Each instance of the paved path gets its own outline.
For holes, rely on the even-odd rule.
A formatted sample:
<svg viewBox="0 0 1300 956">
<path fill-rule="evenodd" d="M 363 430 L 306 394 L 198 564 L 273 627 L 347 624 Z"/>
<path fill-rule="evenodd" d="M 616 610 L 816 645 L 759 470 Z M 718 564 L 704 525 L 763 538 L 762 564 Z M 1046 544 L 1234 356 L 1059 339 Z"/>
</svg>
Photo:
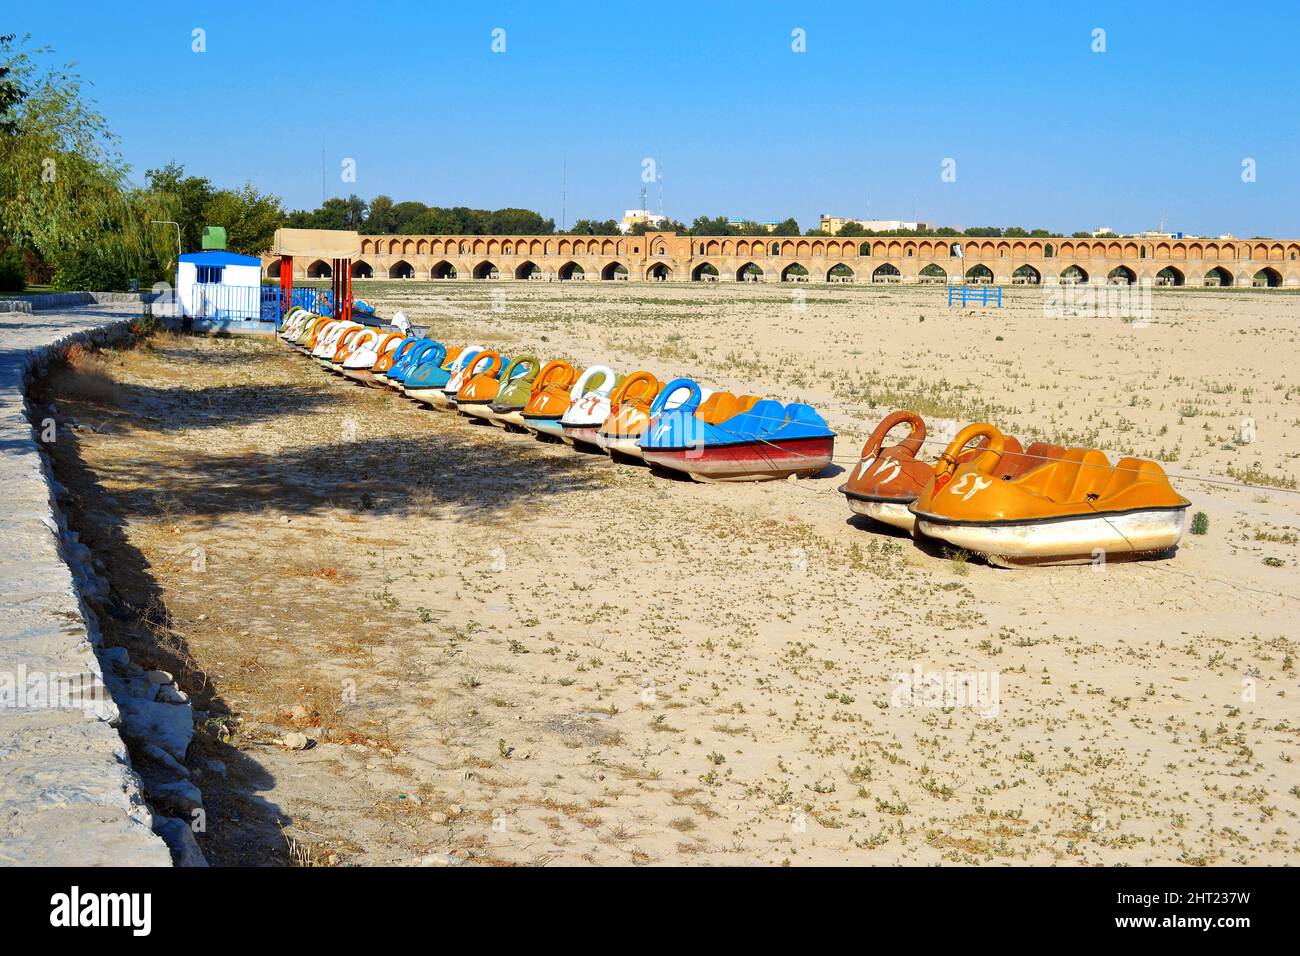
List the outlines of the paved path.
<svg viewBox="0 0 1300 956">
<path fill-rule="evenodd" d="M 25 410 L 24 379 L 29 366 L 73 337 L 114 327 L 140 314 L 137 305 L 91 305 L 44 312 L 0 312 L 0 865 L 171 865 L 167 844 L 152 832 L 152 819 L 128 760 L 111 701 L 97 716 L 78 706 L 48 706 L 32 692 L 52 674 L 63 674 L 102 686 L 102 668 L 94 649 L 100 638 L 92 615 L 89 625 L 70 569 L 61 556 L 58 523 L 44 460 Z"/>
</svg>

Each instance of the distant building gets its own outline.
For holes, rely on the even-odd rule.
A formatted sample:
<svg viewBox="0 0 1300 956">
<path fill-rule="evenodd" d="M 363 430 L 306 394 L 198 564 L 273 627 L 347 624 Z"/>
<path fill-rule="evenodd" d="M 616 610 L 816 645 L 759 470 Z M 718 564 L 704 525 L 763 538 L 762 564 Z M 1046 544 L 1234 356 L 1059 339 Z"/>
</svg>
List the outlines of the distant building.
<svg viewBox="0 0 1300 956">
<path fill-rule="evenodd" d="M 837 234 L 842 227 L 852 222 L 868 232 L 885 232 L 905 230 L 920 232 L 929 228 L 928 224 L 923 222 L 894 220 L 872 219 L 858 219 L 846 217 L 839 217 L 823 214 L 820 218 L 820 230 L 832 235 Z"/>
<path fill-rule="evenodd" d="M 620 233 L 629 234 L 634 227 L 640 224 L 657 227 L 667 218 L 663 215 L 654 213 L 646 209 L 637 209 L 633 210 L 626 210 L 619 224 Z"/>
<path fill-rule="evenodd" d="M 761 222 L 757 222 L 752 220 L 736 219 L 729 219 L 727 223 L 728 227 L 738 231 L 751 229 L 756 226 L 764 231 L 770 233 L 775 229 L 778 224 L 776 220 L 766 220 Z"/>
</svg>

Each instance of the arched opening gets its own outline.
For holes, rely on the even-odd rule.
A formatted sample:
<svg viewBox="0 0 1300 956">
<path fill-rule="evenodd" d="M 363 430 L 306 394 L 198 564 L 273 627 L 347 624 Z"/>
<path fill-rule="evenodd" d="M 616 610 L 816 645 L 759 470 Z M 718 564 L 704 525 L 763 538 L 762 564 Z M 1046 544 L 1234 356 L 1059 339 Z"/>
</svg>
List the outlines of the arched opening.
<svg viewBox="0 0 1300 956">
<path fill-rule="evenodd" d="M 901 274 L 897 267 L 889 263 L 884 263 L 874 269 L 872 276 L 872 283 L 893 282 L 897 282 L 901 281 Z"/>
<path fill-rule="evenodd" d="M 936 264 L 931 263 L 921 269 L 918 277 L 918 281 L 924 283 L 941 283 L 947 281 L 947 274 L 945 270 Z"/>
<path fill-rule="evenodd" d="M 780 243 L 776 242 L 772 242 L 770 248 L 770 256 L 780 256 Z"/>
<path fill-rule="evenodd" d="M 1221 267 L 1216 267 L 1206 273 L 1203 280 L 1203 285 L 1211 287 L 1228 287 L 1232 286 L 1232 276 L 1227 270 Z"/>
<path fill-rule="evenodd" d="M 1041 275 L 1037 269 L 1032 266 L 1025 264 L 1013 271 L 1012 278 L 1013 284 L 1023 284 L 1036 285 L 1041 283 Z"/>
<path fill-rule="evenodd" d="M 582 266 L 570 260 L 560 267 L 557 273 L 558 278 L 562 281 L 566 281 L 585 278 L 585 271 Z"/>
<path fill-rule="evenodd" d="M 389 278 L 396 279 L 413 279 L 415 276 L 415 271 L 412 265 L 404 260 L 400 260 L 391 266 L 388 271 Z"/>
<path fill-rule="evenodd" d="M 476 265 L 472 272 L 473 278 L 479 280 L 491 278 L 499 278 L 499 273 L 494 263 L 485 260 Z"/>
<path fill-rule="evenodd" d="M 1283 281 L 1280 273 L 1271 267 L 1267 267 L 1258 271 L 1253 277 L 1252 282 L 1252 287 L 1265 287 L 1269 288 L 1280 287 Z"/>
<path fill-rule="evenodd" d="M 692 270 L 691 277 L 692 281 L 704 281 L 717 282 L 719 275 L 718 269 L 710 263 L 705 262 L 698 265 Z"/>
<path fill-rule="evenodd" d="M 1044 246 L 1044 258 L 1050 258 L 1054 257 L 1054 248 L 1052 244 L 1049 243 Z"/>
<path fill-rule="evenodd" d="M 527 260 L 521 264 L 515 269 L 514 276 L 516 280 L 525 280 L 529 279 L 536 274 L 540 274 L 540 269 L 532 260 Z"/>
<path fill-rule="evenodd" d="M 316 279 L 332 277 L 332 269 L 331 265 L 323 260 L 318 259 L 312 262 L 307 269 L 307 278 Z"/>
<path fill-rule="evenodd" d="M 1181 271 L 1171 266 L 1167 266 L 1159 271 L 1155 278 L 1155 284 L 1161 286 L 1184 286 L 1185 278 Z"/>
<path fill-rule="evenodd" d="M 1088 275 L 1086 271 L 1077 265 L 1071 265 L 1060 273 L 1060 279 L 1063 284 L 1083 284 L 1088 282 Z"/>
<path fill-rule="evenodd" d="M 763 278 L 763 270 L 752 262 L 744 264 L 737 272 L 736 279 L 739 282 L 760 282 Z"/>
<path fill-rule="evenodd" d="M 654 281 L 666 281 L 671 275 L 672 271 L 665 263 L 655 263 L 647 270 L 646 275 L 647 279 Z"/>
<path fill-rule="evenodd" d="M 960 244 L 954 242 L 949 245 L 949 257 L 954 258 L 959 257 L 961 250 Z"/>
<path fill-rule="evenodd" d="M 1122 285 L 1133 284 L 1136 280 L 1136 274 L 1128 267 L 1122 265 L 1116 267 L 1109 272 L 1107 277 L 1108 283 L 1113 284 Z"/>
<path fill-rule="evenodd" d="M 859 251 L 859 255 L 863 257 L 870 257 L 871 253 L 871 244 L 869 241 L 865 241 L 860 244 Z"/>
<path fill-rule="evenodd" d="M 798 263 L 791 263 L 781 270 L 780 278 L 782 282 L 788 282 L 793 281 L 798 282 L 807 281 L 808 271 L 805 267 Z"/>
<path fill-rule="evenodd" d="M 845 264 L 841 263 L 834 266 L 829 269 L 826 276 L 826 281 L 831 282 L 853 282 L 855 278 L 855 274 L 853 270 Z"/>
<path fill-rule="evenodd" d="M 270 278 L 280 278 L 281 259 L 275 258 L 266 266 L 266 276 Z"/>
<path fill-rule="evenodd" d="M 990 268 L 982 264 L 976 264 L 966 271 L 965 275 L 966 281 L 981 284 L 992 284 L 994 276 Z"/>
<path fill-rule="evenodd" d="M 351 264 L 351 277 L 356 278 L 369 279 L 373 277 L 373 270 L 370 264 L 362 260 L 357 260 Z"/>
<path fill-rule="evenodd" d="M 443 279 L 454 279 L 457 274 L 455 267 L 446 260 L 441 260 L 431 268 L 431 278 L 440 280 Z"/>
<path fill-rule="evenodd" d="M 608 264 L 602 269 L 601 275 L 601 279 L 607 281 L 612 281 L 618 279 L 627 279 L 628 275 L 628 271 L 625 265 L 620 262 L 615 261 Z"/>
</svg>

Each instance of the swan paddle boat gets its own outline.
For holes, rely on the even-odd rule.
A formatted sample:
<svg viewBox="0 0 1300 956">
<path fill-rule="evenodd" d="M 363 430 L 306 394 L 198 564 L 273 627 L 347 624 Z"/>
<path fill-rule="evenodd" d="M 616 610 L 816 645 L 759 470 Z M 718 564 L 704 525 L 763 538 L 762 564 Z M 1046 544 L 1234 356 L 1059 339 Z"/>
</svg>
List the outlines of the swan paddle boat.
<svg viewBox="0 0 1300 956">
<path fill-rule="evenodd" d="M 480 349 L 469 361 L 461 363 L 459 367 L 452 370 L 452 374 L 443 388 L 441 398 L 435 401 L 435 407 L 444 408 L 455 408 L 457 396 L 462 388 L 478 373 L 492 373 L 494 378 L 502 372 L 509 359 L 493 349 Z"/>
<path fill-rule="evenodd" d="M 526 386 L 520 382 L 513 382 L 501 389 L 491 406 L 494 424 L 509 429 L 527 430 L 523 416 L 528 407 L 536 400 L 540 404 L 544 395 L 567 395 L 579 373 L 565 360 L 552 360 L 542 367 L 533 381 Z"/>
<path fill-rule="evenodd" d="M 434 393 L 441 394 L 441 389 L 458 363 L 472 357 L 472 352 L 468 350 L 462 351 L 454 357 L 450 356 L 447 349 L 439 343 L 434 343 L 434 347 L 425 350 L 415 357 L 405 371 L 399 388 L 407 397 L 427 405 Z"/>
<path fill-rule="evenodd" d="M 832 460 L 835 435 L 814 408 L 800 402 L 784 405 L 774 400 L 716 392 L 704 401 L 698 383 L 683 379 L 691 393 L 679 406 L 656 417 L 640 440 L 643 458 L 650 464 L 685 473 L 700 481 L 749 481 L 779 479 L 793 475 L 810 476 L 822 471 Z"/>
<path fill-rule="evenodd" d="M 456 396 L 456 407 L 458 412 L 467 416 L 490 422 L 494 418 L 493 405 L 500 393 L 516 381 L 522 383 L 522 388 L 530 393 L 532 381 L 538 373 L 541 364 L 535 356 L 525 355 L 513 359 L 499 375 L 486 371 L 477 372 L 461 387 Z"/>
<path fill-rule="evenodd" d="M 463 370 L 476 361 L 477 357 L 482 351 L 482 346 L 470 346 L 454 356 L 444 355 L 441 360 L 430 367 L 423 367 L 429 363 L 424 362 L 409 375 L 403 389 L 407 397 L 431 407 L 444 408 L 451 404 L 444 392 L 449 382 L 456 378 Z"/>
<path fill-rule="evenodd" d="M 981 423 L 967 426 L 953 439 L 934 467 L 932 478 L 912 507 L 918 532 L 988 558 L 989 562 L 1004 566 L 1087 563 L 1104 554 L 1108 558 L 1142 558 L 1170 551 L 1182 538 L 1189 501 L 1175 492 L 1159 463 L 1126 456 L 1113 465 L 1101 450 L 1075 448 L 1009 479 L 999 481 L 999 469 L 1008 441 L 993 425 Z M 958 456 L 967 443 L 983 435 L 989 439 L 986 449 L 972 460 L 959 463 Z"/>
<path fill-rule="evenodd" d="M 626 380 L 617 405 L 595 433 L 595 444 L 612 455 L 621 455 L 638 459 L 642 459 L 642 450 L 639 443 L 652 419 L 680 406 L 692 393 L 690 386 L 694 384 L 690 379 L 677 379 L 667 385 L 657 385 L 657 391 L 652 395 L 639 389 L 626 387 L 637 375 L 649 373 L 635 373 Z M 697 386 L 700 390 L 701 400 L 707 400 L 713 390 Z"/>
<path fill-rule="evenodd" d="M 838 490 L 845 496 L 853 512 L 910 533 L 914 531 L 915 518 L 908 506 L 917 499 L 933 475 L 934 465 L 919 456 L 927 434 L 925 422 L 916 411 L 901 410 L 893 412 L 880 422 L 863 447 L 860 459 L 847 480 Z M 1043 462 L 1060 457 L 1065 451 L 1061 446 L 1035 442 L 1023 451 L 1019 440 L 1006 435 L 1006 448 L 997 469 L 999 479 L 1010 479 Z M 988 446 L 989 438 L 981 435 L 976 446 L 961 450 L 957 456 L 958 464 L 973 460 Z M 890 432 L 903 425 L 908 425 L 908 433 L 899 443 L 886 448 L 882 446 Z"/>
<path fill-rule="evenodd" d="M 340 375 L 344 374 L 344 363 L 358 350 L 377 342 L 383 335 L 376 327 L 362 325 L 360 330 L 350 330 L 345 339 L 341 340 L 327 366 L 328 370 Z"/>
<path fill-rule="evenodd" d="M 414 345 L 407 349 L 401 357 L 395 361 L 385 374 L 386 384 L 398 391 L 403 391 L 406 379 L 421 364 L 427 361 L 435 361 L 435 367 L 445 359 L 446 351 L 442 344 L 427 338 L 416 339 Z"/>
<path fill-rule="evenodd" d="M 528 430 L 539 437 L 563 438 L 562 417 L 572 403 L 590 391 L 604 389 L 607 395 L 615 386 L 614 372 L 604 366 L 593 366 L 582 373 L 568 389 L 560 388 L 558 377 L 553 384 L 547 383 L 541 391 L 535 390 L 522 414 L 523 425 Z"/>
<path fill-rule="evenodd" d="M 570 445 L 579 445 L 598 448 L 595 437 L 598 429 L 610 415 L 612 405 L 622 391 L 624 383 L 630 380 L 619 377 L 606 366 L 594 366 L 585 372 L 571 391 L 571 403 L 560 418 L 561 439 Z M 649 378 L 641 380 L 635 387 L 644 390 L 649 382 L 657 393 L 659 382 L 649 372 L 641 374 Z"/>
<path fill-rule="evenodd" d="M 347 377 L 360 383 L 368 385 L 372 384 L 372 373 L 380 358 L 392 353 L 405 337 L 400 332 L 378 333 L 357 345 L 342 361 L 342 373 Z"/>
</svg>

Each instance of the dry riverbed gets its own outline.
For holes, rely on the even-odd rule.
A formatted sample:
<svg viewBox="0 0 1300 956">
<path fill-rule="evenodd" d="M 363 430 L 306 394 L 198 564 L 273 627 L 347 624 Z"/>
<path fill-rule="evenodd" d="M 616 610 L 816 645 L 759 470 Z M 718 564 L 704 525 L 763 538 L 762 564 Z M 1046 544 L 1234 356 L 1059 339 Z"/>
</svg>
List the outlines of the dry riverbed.
<svg viewBox="0 0 1300 956">
<path fill-rule="evenodd" d="M 1300 384 L 1295 381 L 1297 297 L 1261 294 L 1157 294 L 1155 322 L 1140 330 L 1114 320 L 1047 320 L 1028 291 L 999 313 L 948 314 L 932 289 L 662 289 L 501 284 L 500 289 L 378 282 L 364 291 L 389 314 L 400 307 L 439 336 L 654 371 L 818 404 L 841 432 L 839 467 L 849 466 L 865 433 L 894 405 L 913 404 L 942 423 L 987 416 L 1026 438 L 1068 438 L 1164 458 L 1168 469 L 1257 487 L 1175 481 L 1210 523 L 1169 561 L 1012 572 L 945 557 L 851 519 L 837 488 L 843 475 L 751 486 L 697 485 L 464 421 L 337 378 L 271 341 L 158 336 L 133 347 L 77 355 L 44 386 L 58 409 L 57 473 L 77 499 L 72 521 L 106 564 L 115 594 L 103 612 L 106 634 L 144 665 L 173 671 L 201 714 L 190 760 L 208 807 L 201 847 L 215 863 L 438 864 L 1288 863 L 1300 848 L 1296 654 Z M 972 708 L 898 692 L 916 672 L 978 674 L 997 695 Z M 1241 418 L 1254 420 L 1257 440 L 1239 443 Z"/>
</svg>

